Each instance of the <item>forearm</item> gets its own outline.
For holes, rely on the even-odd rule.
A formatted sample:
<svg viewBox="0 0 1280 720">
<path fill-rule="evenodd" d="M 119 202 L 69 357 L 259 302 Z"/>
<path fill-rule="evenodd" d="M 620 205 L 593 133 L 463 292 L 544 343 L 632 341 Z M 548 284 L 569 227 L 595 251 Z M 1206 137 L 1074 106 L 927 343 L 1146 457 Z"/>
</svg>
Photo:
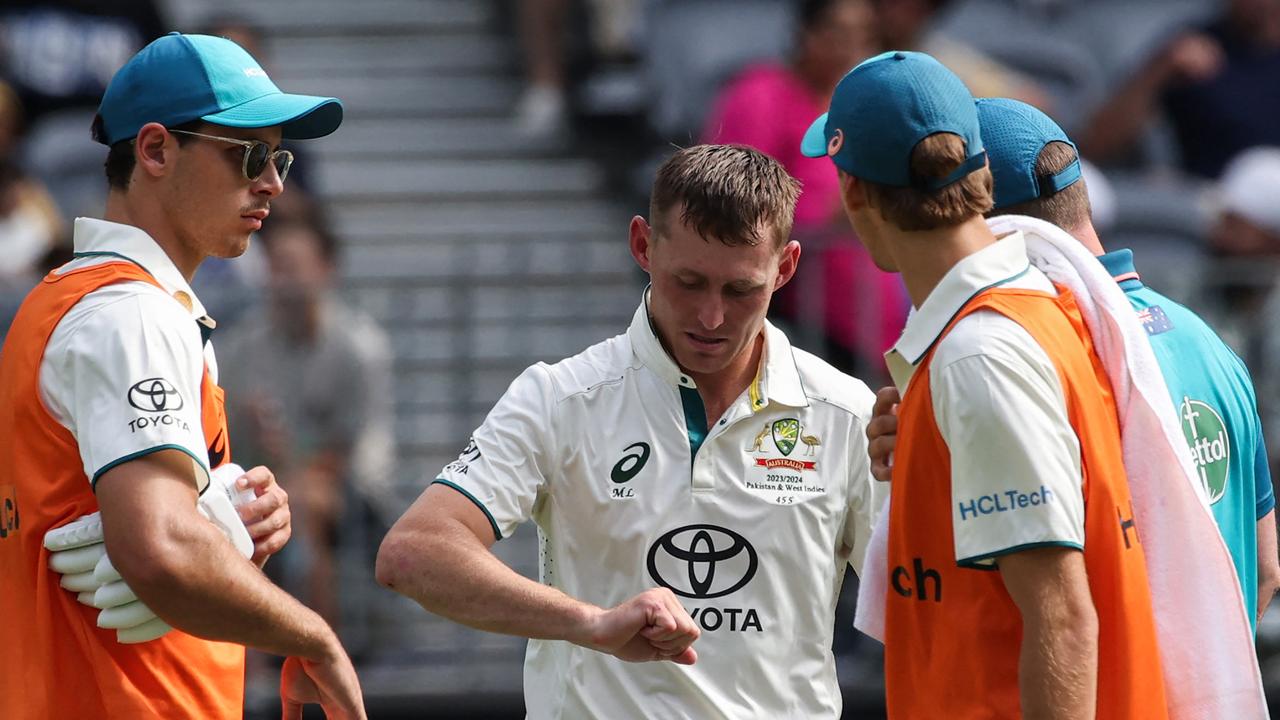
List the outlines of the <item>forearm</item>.
<svg viewBox="0 0 1280 720">
<path fill-rule="evenodd" d="M 122 577 L 145 604 L 169 625 L 200 638 L 237 643 L 280 655 L 302 657 L 317 661 L 326 659 L 339 646 L 335 635 L 319 616 L 273 584 L 259 569 L 239 554 L 217 528 L 191 510 L 192 515 L 158 530 L 150 547 L 143 551 L 132 547 L 108 524 L 107 529 L 108 552 Z"/>
<path fill-rule="evenodd" d="M 445 518 L 428 529 L 393 528 L 379 551 L 376 576 L 381 584 L 418 602 L 424 609 L 476 629 L 531 638 L 565 640 L 587 646 L 591 645 L 589 628 L 592 618 L 601 613 L 599 608 L 572 598 L 559 590 L 521 576 L 501 561 L 462 523 Z"/>
<path fill-rule="evenodd" d="M 1090 606 L 1089 612 L 1063 616 L 1056 619 L 1024 619 L 1019 668 L 1019 683 L 1023 716 L 1028 720 L 1086 720 L 1095 717 L 1097 676 L 1097 619 Z"/>
<path fill-rule="evenodd" d="M 1103 161 L 1116 154 L 1133 141 L 1150 121 L 1154 113 L 1163 87 L 1168 81 L 1168 73 L 1162 61 L 1156 59 L 1122 87 L 1093 116 L 1079 138 L 1080 154 Z"/>
</svg>

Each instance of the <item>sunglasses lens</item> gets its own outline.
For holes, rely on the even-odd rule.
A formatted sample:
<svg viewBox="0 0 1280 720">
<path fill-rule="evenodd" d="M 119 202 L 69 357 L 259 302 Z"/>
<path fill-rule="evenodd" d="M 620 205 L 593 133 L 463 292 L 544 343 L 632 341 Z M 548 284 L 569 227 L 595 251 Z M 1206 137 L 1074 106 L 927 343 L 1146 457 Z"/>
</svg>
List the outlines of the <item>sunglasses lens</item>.
<svg viewBox="0 0 1280 720">
<path fill-rule="evenodd" d="M 288 174 L 290 168 L 293 161 L 293 157 L 291 153 L 287 151 L 278 151 L 274 155 L 274 163 L 281 182 L 284 182 Z"/>
<path fill-rule="evenodd" d="M 266 144 L 261 142 L 255 142 L 253 146 L 247 150 L 245 162 L 245 171 L 249 180 L 255 180 L 260 177 L 270 159 L 271 153 L 270 147 Z"/>
</svg>

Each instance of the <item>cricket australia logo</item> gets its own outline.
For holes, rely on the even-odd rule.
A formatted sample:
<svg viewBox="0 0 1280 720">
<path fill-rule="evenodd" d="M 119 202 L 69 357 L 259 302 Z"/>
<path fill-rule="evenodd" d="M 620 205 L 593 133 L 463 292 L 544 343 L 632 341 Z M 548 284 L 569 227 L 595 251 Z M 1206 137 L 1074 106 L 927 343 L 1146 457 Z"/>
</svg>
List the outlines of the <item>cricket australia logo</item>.
<svg viewBox="0 0 1280 720">
<path fill-rule="evenodd" d="M 1220 415 L 1211 406 L 1185 396 L 1180 408 L 1183 432 L 1190 447 L 1193 464 L 1206 491 L 1210 504 L 1216 504 L 1225 494 L 1229 478 L 1230 444 L 1225 424 Z"/>
<path fill-rule="evenodd" d="M 776 449 L 783 457 L 766 458 L 762 457 L 755 458 L 756 465 L 767 468 L 786 467 L 796 470 L 816 470 L 816 461 L 803 461 L 788 458 L 799 443 L 806 445 L 802 455 L 815 455 L 815 448 L 821 444 L 817 435 L 802 433 L 802 426 L 797 418 L 784 418 L 765 425 L 755 438 L 748 452 L 766 453 L 764 448 L 766 441 L 771 438 Z"/>
</svg>

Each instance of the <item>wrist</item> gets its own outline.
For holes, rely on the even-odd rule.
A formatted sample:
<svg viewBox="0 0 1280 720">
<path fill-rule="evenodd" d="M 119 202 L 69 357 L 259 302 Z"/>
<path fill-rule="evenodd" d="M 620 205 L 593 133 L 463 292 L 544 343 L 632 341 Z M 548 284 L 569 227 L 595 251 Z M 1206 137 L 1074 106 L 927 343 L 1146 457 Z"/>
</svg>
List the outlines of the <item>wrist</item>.
<svg viewBox="0 0 1280 720">
<path fill-rule="evenodd" d="M 569 612 L 568 625 L 565 640 L 577 645 L 590 649 L 596 649 L 600 646 L 599 637 L 599 628 L 603 617 L 606 611 L 591 604 L 574 600 Z"/>
</svg>

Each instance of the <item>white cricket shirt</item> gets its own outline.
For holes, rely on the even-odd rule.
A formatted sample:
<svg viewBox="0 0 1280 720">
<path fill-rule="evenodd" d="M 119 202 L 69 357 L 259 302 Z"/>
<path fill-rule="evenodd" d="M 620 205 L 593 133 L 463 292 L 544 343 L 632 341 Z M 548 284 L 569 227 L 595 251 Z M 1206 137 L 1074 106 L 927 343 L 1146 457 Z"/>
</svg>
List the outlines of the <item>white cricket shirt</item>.
<svg viewBox="0 0 1280 720">
<path fill-rule="evenodd" d="M 700 660 L 691 668 L 664 662 L 633 664 L 562 641 L 529 640 L 525 669 L 527 715 L 533 720 L 624 719 L 812 719 L 840 717 L 841 700 L 831 648 L 835 606 L 846 563 L 860 564 L 871 529 L 873 501 L 865 432 L 874 397 L 865 385 L 791 345 L 781 331 L 767 324 L 765 355 L 755 381 L 710 429 L 697 388 L 661 347 L 642 302 L 628 331 L 554 365 L 536 364 L 519 376 L 474 434 L 471 444 L 438 480 L 466 494 L 487 514 L 499 539 L 531 517 L 539 526 L 542 582 L 606 609 L 656 585 L 673 589 L 704 633 L 695 646 Z"/>
<path fill-rule="evenodd" d="M 1084 509 L 1079 441 L 1068 419 L 1063 389 L 1053 362 L 1025 329 L 1001 313 L 983 309 L 963 317 L 939 342 L 938 338 L 957 313 L 977 294 L 991 287 L 1034 289 L 1057 294 L 1052 282 L 1028 261 L 1023 235 L 1018 231 L 955 264 L 909 319 L 900 339 L 885 357 L 898 389 L 904 394 L 916 367 L 936 342 L 938 346 L 928 371 L 936 425 L 951 451 L 952 512 L 957 564 L 990 566 L 994 558 L 1031 546 L 1056 545 L 1084 548 Z"/>
<path fill-rule="evenodd" d="M 50 337 L 41 363 L 39 387 L 42 399 L 54 419 L 70 431 L 78 445 L 86 475 L 94 484 L 103 473 L 119 464 L 157 450 L 174 448 L 191 456 L 198 486 L 203 489 L 208 483 L 209 451 L 205 445 L 201 420 L 201 381 L 206 362 L 215 383 L 217 368 L 211 344 L 205 342 L 197 320 L 207 313 L 179 270 L 149 235 L 134 226 L 78 217 L 74 227 L 74 259 L 57 273 L 111 261 L 131 261 L 149 272 L 165 290 L 137 281 L 114 283 L 87 294 L 63 316 Z"/>
</svg>

